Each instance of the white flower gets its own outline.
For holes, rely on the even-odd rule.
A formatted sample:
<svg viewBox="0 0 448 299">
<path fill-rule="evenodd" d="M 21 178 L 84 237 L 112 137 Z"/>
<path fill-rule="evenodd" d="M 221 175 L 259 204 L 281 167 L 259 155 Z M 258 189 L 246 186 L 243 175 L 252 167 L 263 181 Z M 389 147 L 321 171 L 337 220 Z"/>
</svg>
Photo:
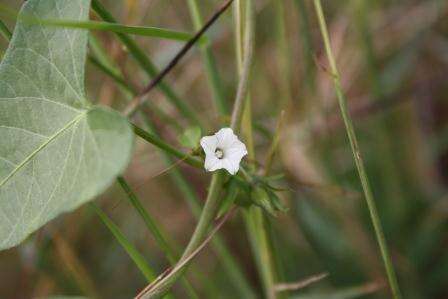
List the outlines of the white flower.
<svg viewBox="0 0 448 299">
<path fill-rule="evenodd" d="M 206 155 L 204 167 L 207 171 L 214 171 L 220 169 L 226 169 L 229 173 L 233 175 L 237 173 L 239 169 L 240 160 L 247 154 L 246 145 L 240 141 L 231 128 L 221 128 L 218 132 L 211 136 L 205 136 L 201 138 L 200 143 Z"/>
</svg>

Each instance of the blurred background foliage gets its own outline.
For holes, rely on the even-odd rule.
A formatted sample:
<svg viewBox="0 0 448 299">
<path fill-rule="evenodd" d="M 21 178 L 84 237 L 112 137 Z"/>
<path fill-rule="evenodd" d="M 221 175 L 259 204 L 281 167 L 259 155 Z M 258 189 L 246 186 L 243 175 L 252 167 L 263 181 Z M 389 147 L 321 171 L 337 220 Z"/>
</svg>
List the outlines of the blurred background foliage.
<svg viewBox="0 0 448 299">
<path fill-rule="evenodd" d="M 446 191 L 448 180 L 448 84 L 448 44 L 447 5 L 445 0 L 383 0 L 375 1 L 359 0 L 337 1 L 324 0 L 323 4 L 337 61 L 376 200 L 404 298 L 448 298 L 448 199 Z M 328 277 L 304 289 L 283 294 L 285 298 L 387 298 L 384 271 L 339 111 L 313 7 L 308 0 L 257 0 L 255 61 L 250 88 L 252 102 L 257 160 L 262 163 L 274 134 L 280 111 L 287 110 L 272 174 L 285 174 L 276 184 L 288 190 L 279 193 L 290 210 L 268 220 L 280 281 L 294 282 L 322 272 L 329 272 Z M 94 298 L 130 298 L 145 285 L 145 279 L 97 216 L 87 206 L 52 222 L 19 247 L 0 253 L 0 298 L 36 298 L 52 294 L 83 295 Z M 153 146 L 138 141 L 133 160 L 125 176 L 144 203 L 146 209 L 157 221 L 179 251 L 187 243 L 196 222 L 184 188 L 172 173 L 179 170 L 187 179 L 192 191 L 201 199 L 205 197 L 209 174 L 181 164 L 168 171 L 162 155 Z M 104 0 L 103 4 L 123 24 L 153 26 L 195 32 L 186 0 Z M 199 49 L 193 49 L 166 79 L 178 96 L 197 112 L 208 133 L 216 132 L 222 121 L 212 103 L 213 95 L 207 82 Z M 136 245 L 151 266 L 160 273 L 169 263 L 118 186 L 113 186 L 97 201 L 131 242 Z M 187 276 L 201 298 L 244 298 L 244 292 L 233 282 L 214 246 L 209 246 L 195 261 Z M 230 9 L 208 32 L 225 100 L 230 108 L 233 101 L 237 82 L 233 22 Z M 247 280 L 256 297 L 261 297 L 261 287 L 241 216 L 237 215 L 221 230 L 220 237 Z M 151 94 L 151 109 L 144 109 L 161 137 L 180 147 L 177 137 L 190 124 L 159 90 Z M 149 79 L 112 33 L 92 32 L 124 73 L 126 81 L 136 87 L 142 87 Z M 115 83 L 89 62 L 87 68 L 87 94 L 93 101 L 120 109 L 125 106 L 125 95 Z M 183 43 L 138 37 L 137 42 L 158 67 L 166 65 Z M 203 17 L 212 14 L 221 1 L 198 1 Z M 186 298 L 185 289 L 178 282 L 173 292 L 177 298 Z M 22 1 L 0 0 L 4 4 L 19 9 Z M 0 53 L 4 53 L 8 43 L 0 38 Z M 5 18 L 6 23 L 12 31 L 15 22 Z"/>
</svg>

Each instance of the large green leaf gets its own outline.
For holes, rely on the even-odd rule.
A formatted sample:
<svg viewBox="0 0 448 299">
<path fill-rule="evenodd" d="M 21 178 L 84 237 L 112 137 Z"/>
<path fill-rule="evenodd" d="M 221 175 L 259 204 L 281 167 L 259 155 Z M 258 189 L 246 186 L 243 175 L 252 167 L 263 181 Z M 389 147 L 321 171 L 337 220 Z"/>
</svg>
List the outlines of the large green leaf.
<svg viewBox="0 0 448 299">
<path fill-rule="evenodd" d="M 29 234 L 60 214 L 74 209 L 103 191 L 126 166 L 131 156 L 133 136 L 132 131 L 126 119 L 112 110 L 92 106 L 86 99 L 84 91 L 84 69 L 86 52 L 87 30 L 67 29 L 28 24 L 18 21 L 10 45 L 0 66 L 0 249 L 8 248 L 16 245 L 26 238 Z M 88 18 L 90 0 L 28 0 L 20 13 L 40 18 L 52 18 L 76 20 L 84 20 Z"/>
</svg>

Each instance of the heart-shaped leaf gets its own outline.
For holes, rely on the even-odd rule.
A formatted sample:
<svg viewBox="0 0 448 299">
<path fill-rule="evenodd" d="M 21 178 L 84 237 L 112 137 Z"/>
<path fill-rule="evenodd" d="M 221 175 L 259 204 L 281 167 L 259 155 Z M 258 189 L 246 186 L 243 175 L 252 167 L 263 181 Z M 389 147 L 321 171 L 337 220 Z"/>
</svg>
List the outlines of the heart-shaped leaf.
<svg viewBox="0 0 448 299">
<path fill-rule="evenodd" d="M 84 70 L 86 51 L 87 31 L 42 26 L 18 21 L 10 45 L 0 66 L 0 249 L 9 248 L 18 244 L 34 231 L 63 212 L 72 210 L 101 193 L 127 165 L 132 152 L 133 133 L 126 119 L 112 110 L 92 106 L 86 99 L 84 91 Z M 28 0 L 19 14 L 42 18 L 84 20 L 88 19 L 90 0 Z"/>
</svg>

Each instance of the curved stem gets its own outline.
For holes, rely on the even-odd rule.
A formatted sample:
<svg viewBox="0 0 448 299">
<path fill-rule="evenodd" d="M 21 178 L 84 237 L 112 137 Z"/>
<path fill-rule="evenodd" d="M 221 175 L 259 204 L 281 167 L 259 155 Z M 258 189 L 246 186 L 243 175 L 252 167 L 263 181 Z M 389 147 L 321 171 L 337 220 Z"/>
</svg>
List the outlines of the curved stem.
<svg viewBox="0 0 448 299">
<path fill-rule="evenodd" d="M 223 172 L 220 171 L 212 175 L 209 191 L 204 208 L 198 223 L 192 236 L 187 247 L 182 255 L 181 260 L 185 258 L 193 252 L 203 239 L 208 229 L 214 218 L 219 207 L 219 194 L 222 186 L 223 180 L 225 176 Z"/>
<path fill-rule="evenodd" d="M 126 194 L 128 199 L 137 212 L 141 217 L 147 227 L 153 236 L 156 242 L 160 248 L 166 256 L 170 264 L 173 265 L 176 263 L 177 255 L 176 250 L 169 244 L 165 235 L 159 226 L 146 210 L 141 202 L 137 196 L 123 177 L 119 176 L 117 180 L 119 184 L 122 188 Z M 193 287 L 190 283 L 186 278 L 182 278 L 182 283 L 184 287 L 188 294 L 189 298 L 198 299 L 199 297 Z"/>
<path fill-rule="evenodd" d="M 335 88 L 342 116 L 350 143 L 356 165 L 363 189 L 369 212 L 386 270 L 389 283 L 394 299 L 401 299 L 401 294 L 394 269 L 388 249 L 376 206 L 370 186 L 368 178 L 361 155 L 357 139 L 352 122 L 351 118 L 348 112 L 347 105 L 347 101 L 343 92 L 340 80 L 340 76 L 337 68 L 334 56 L 332 51 L 326 23 L 320 0 L 313 0 L 314 5 L 318 19 L 320 28 L 333 77 L 333 81 Z"/>
<path fill-rule="evenodd" d="M 179 262 L 182 263 L 200 245 L 206 234 L 219 208 L 219 196 L 225 175 L 222 171 L 213 174 L 211 181 L 207 199 L 197 226 Z M 252 2 L 249 0 L 247 12 L 250 16 L 246 25 L 245 44 L 248 48 L 244 57 L 244 69 L 239 84 L 236 98 L 233 110 L 231 123 L 234 130 L 237 132 L 241 124 L 242 112 L 247 98 L 247 94 L 250 69 L 252 61 L 252 50 L 248 50 L 253 47 L 253 33 Z M 170 287 L 184 272 L 188 263 L 184 263 L 182 269 L 177 269 L 177 273 L 173 275 L 169 275 L 166 280 L 163 276 L 161 280 L 152 286 L 149 292 L 143 294 L 138 298 L 156 298 L 162 296 Z"/>
</svg>

